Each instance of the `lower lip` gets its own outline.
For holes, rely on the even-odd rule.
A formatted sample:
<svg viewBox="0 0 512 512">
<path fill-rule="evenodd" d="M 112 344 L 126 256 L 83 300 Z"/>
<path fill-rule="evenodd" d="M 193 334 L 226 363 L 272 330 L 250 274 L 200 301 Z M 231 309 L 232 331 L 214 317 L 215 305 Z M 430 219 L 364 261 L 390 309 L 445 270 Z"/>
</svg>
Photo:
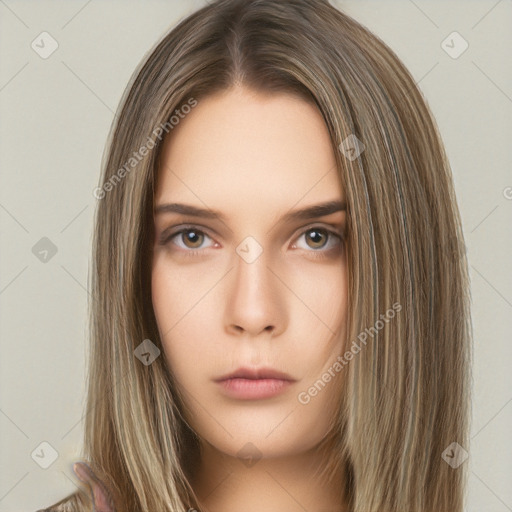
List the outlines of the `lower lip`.
<svg viewBox="0 0 512 512">
<path fill-rule="evenodd" d="M 220 381 L 219 383 L 227 394 L 231 397 L 239 399 L 263 399 L 272 397 L 277 395 L 284 391 L 292 382 L 288 380 L 276 379 L 271 378 L 267 379 L 255 379 L 233 378 Z"/>
</svg>

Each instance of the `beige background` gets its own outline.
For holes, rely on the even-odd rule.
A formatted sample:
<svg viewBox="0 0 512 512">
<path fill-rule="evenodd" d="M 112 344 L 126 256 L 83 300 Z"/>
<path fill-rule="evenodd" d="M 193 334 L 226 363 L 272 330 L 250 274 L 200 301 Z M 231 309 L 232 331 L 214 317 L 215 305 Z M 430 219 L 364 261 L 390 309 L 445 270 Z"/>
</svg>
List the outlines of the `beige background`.
<svg viewBox="0 0 512 512">
<path fill-rule="evenodd" d="M 204 3 L 198 1 L 30 1 L 0 0 L 0 54 L 1 164 L 0 219 L 2 250 L 0 281 L 1 358 L 0 425 L 1 439 L 0 512 L 34 511 L 53 502 L 75 489 L 70 463 L 78 458 L 82 431 L 81 417 L 84 400 L 87 265 L 95 200 L 91 192 L 97 183 L 101 156 L 112 118 L 123 90 L 139 61 L 165 30 Z M 512 211 L 512 158 L 510 147 L 512 120 L 512 73 L 510 65 L 512 42 L 512 1 L 378 1 L 332 0 L 337 5 L 372 30 L 397 52 L 419 83 L 438 122 L 451 162 L 466 235 L 471 268 L 475 337 L 474 410 L 467 512 L 506 512 L 512 510 L 512 441 L 512 380 L 511 376 L 512 278 L 510 270 Z M 470 44 L 456 60 L 446 53 L 441 43 L 455 30 Z M 45 30 L 58 42 L 58 49 L 45 60 L 30 45 Z M 58 250 L 45 264 L 31 250 L 42 237 L 48 237 Z M 47 470 L 34 461 L 50 462 L 51 449 L 39 443 L 48 442 L 59 456 Z M 461 41 L 454 40 L 452 52 L 460 48 Z"/>
</svg>

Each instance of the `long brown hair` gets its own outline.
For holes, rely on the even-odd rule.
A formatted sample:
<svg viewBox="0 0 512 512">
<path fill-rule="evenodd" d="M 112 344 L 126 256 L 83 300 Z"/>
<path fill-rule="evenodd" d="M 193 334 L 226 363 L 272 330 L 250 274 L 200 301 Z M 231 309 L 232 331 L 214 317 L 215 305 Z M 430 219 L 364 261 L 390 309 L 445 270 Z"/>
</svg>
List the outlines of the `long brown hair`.
<svg viewBox="0 0 512 512">
<path fill-rule="evenodd" d="M 176 121 L 170 119 L 212 93 L 240 85 L 262 93 L 286 92 L 314 103 L 324 117 L 336 154 L 339 177 L 347 198 L 348 228 L 346 244 L 349 275 L 348 343 L 377 322 L 382 313 L 398 302 L 402 311 L 370 336 L 365 346 L 344 370 L 339 412 L 333 415 L 335 444 L 330 445 L 329 464 L 343 464 L 349 477 L 344 487 L 351 512 L 462 512 L 467 464 L 456 467 L 446 462 L 445 450 L 469 450 L 471 340 L 470 299 L 466 254 L 450 168 L 433 116 L 409 72 L 390 48 L 357 21 L 321 0 L 218 0 L 200 9 L 177 25 L 149 52 L 126 89 L 108 141 L 99 188 L 91 269 L 91 342 L 83 455 L 110 486 L 123 512 L 185 512 L 191 507 L 200 508 L 189 482 L 191 463 L 189 455 L 197 452 L 197 439 L 181 416 L 181 402 L 164 356 L 145 366 L 134 355 L 134 350 L 147 338 L 163 351 L 151 304 L 151 251 L 153 240 L 153 195 L 163 135 L 172 134 Z M 79 491 L 59 502 L 69 510 L 90 510 L 91 505 Z M 347 141 L 358 141 L 357 151 L 347 151 Z"/>
</svg>

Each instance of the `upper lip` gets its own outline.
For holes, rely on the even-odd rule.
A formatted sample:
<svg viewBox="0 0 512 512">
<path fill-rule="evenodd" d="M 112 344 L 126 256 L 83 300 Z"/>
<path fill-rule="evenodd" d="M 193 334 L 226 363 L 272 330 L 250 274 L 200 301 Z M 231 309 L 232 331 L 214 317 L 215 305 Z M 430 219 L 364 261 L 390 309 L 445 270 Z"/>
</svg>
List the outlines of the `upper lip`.
<svg viewBox="0 0 512 512">
<path fill-rule="evenodd" d="M 275 379 L 291 381 L 295 380 L 287 374 L 271 368 L 252 368 L 242 367 L 235 370 L 235 371 L 220 377 L 216 380 L 217 382 L 230 379 L 236 378 L 255 379 L 253 380 L 262 379 Z"/>
</svg>

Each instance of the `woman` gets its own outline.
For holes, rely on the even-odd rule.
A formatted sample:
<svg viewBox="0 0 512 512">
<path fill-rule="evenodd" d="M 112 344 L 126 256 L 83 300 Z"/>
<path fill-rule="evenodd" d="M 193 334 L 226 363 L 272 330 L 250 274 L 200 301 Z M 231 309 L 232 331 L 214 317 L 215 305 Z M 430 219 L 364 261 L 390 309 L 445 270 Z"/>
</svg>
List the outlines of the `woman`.
<svg viewBox="0 0 512 512">
<path fill-rule="evenodd" d="M 168 33 L 146 58 L 127 89 L 109 141 L 101 184 L 93 193 L 98 200 L 91 289 L 91 351 L 83 459 L 74 470 L 85 486 L 46 511 L 235 511 L 317 510 L 355 512 L 462 512 L 468 444 L 471 322 L 466 254 L 450 169 L 435 122 L 413 79 L 393 52 L 360 24 L 322 0 L 218 0 L 191 15 Z"/>
</svg>

